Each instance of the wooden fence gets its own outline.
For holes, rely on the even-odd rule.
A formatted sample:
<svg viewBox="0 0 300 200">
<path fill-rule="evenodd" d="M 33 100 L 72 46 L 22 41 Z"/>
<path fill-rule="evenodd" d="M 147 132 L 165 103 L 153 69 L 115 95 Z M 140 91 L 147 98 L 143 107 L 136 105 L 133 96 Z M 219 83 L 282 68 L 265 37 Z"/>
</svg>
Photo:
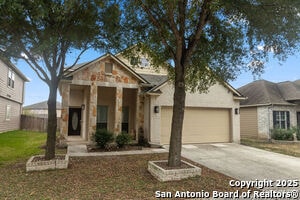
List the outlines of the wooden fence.
<svg viewBox="0 0 300 200">
<path fill-rule="evenodd" d="M 22 115 L 21 116 L 21 129 L 24 130 L 34 131 L 43 132 L 47 132 L 48 118 L 43 118 L 34 116 Z M 60 128 L 60 118 L 57 118 L 57 129 L 59 132 Z"/>
</svg>

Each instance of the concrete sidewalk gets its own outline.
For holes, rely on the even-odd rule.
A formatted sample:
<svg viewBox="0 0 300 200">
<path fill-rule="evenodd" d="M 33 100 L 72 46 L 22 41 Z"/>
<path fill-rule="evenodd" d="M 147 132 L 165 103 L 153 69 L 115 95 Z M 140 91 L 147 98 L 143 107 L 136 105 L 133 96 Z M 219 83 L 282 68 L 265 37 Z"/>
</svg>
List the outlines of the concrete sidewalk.
<svg viewBox="0 0 300 200">
<path fill-rule="evenodd" d="M 164 149 L 162 148 L 144 148 L 143 150 L 139 150 L 121 151 L 103 152 L 90 152 L 90 154 L 87 150 L 87 146 L 85 145 L 81 145 L 75 144 L 77 145 L 68 145 L 67 154 L 72 157 L 76 157 L 93 156 L 105 156 L 122 155 L 126 155 L 143 154 L 160 153 L 164 153 L 168 152 Z"/>
</svg>

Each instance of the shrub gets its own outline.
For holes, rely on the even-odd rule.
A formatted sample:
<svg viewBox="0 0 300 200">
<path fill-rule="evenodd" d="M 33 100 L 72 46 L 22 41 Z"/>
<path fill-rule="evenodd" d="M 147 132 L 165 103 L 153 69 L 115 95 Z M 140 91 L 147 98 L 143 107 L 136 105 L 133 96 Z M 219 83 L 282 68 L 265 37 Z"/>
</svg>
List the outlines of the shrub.
<svg viewBox="0 0 300 200">
<path fill-rule="evenodd" d="M 295 126 L 294 131 L 296 134 L 297 140 L 300 140 L 300 127 L 296 127 Z"/>
<path fill-rule="evenodd" d="M 141 134 L 138 138 L 138 144 L 139 146 L 150 147 L 150 144 L 149 144 L 147 139 L 142 135 Z"/>
<path fill-rule="evenodd" d="M 122 134 L 117 135 L 116 140 L 116 142 L 119 148 L 121 148 L 125 146 L 123 145 L 129 144 L 131 142 L 131 138 L 129 134 L 125 132 L 120 133 Z"/>
<path fill-rule="evenodd" d="M 293 140 L 293 130 L 278 129 L 275 129 L 271 130 L 271 135 L 272 139 L 279 140 Z"/>
<path fill-rule="evenodd" d="M 100 148 L 105 148 L 105 147 L 108 143 L 113 141 L 114 140 L 113 133 L 112 133 L 105 129 L 99 129 L 101 130 L 97 130 L 95 134 L 95 141 Z"/>
</svg>

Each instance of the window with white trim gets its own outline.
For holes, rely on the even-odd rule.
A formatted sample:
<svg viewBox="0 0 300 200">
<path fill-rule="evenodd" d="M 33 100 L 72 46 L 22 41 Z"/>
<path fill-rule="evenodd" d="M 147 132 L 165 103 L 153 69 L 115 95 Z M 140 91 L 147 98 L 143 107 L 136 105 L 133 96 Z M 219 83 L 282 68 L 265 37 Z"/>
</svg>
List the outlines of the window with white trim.
<svg viewBox="0 0 300 200">
<path fill-rule="evenodd" d="M 273 128 L 285 129 L 289 129 L 290 127 L 290 116 L 289 111 L 273 111 Z"/>
<path fill-rule="evenodd" d="M 8 71 L 8 86 L 12 88 L 14 88 L 15 79 L 15 75 L 13 71 L 10 69 Z"/>
<path fill-rule="evenodd" d="M 11 105 L 7 105 L 6 108 L 6 113 L 5 117 L 6 121 L 9 121 L 10 120 L 11 112 Z"/>
</svg>

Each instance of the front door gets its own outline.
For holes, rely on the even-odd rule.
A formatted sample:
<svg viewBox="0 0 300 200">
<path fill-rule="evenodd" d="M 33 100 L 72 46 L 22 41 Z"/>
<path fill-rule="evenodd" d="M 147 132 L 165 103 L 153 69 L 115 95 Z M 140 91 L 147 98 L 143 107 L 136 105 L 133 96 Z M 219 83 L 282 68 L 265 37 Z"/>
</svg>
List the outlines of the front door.
<svg viewBox="0 0 300 200">
<path fill-rule="evenodd" d="M 70 136 L 79 136 L 81 132 L 81 108 L 69 108 L 69 117 L 68 134 Z"/>
</svg>

